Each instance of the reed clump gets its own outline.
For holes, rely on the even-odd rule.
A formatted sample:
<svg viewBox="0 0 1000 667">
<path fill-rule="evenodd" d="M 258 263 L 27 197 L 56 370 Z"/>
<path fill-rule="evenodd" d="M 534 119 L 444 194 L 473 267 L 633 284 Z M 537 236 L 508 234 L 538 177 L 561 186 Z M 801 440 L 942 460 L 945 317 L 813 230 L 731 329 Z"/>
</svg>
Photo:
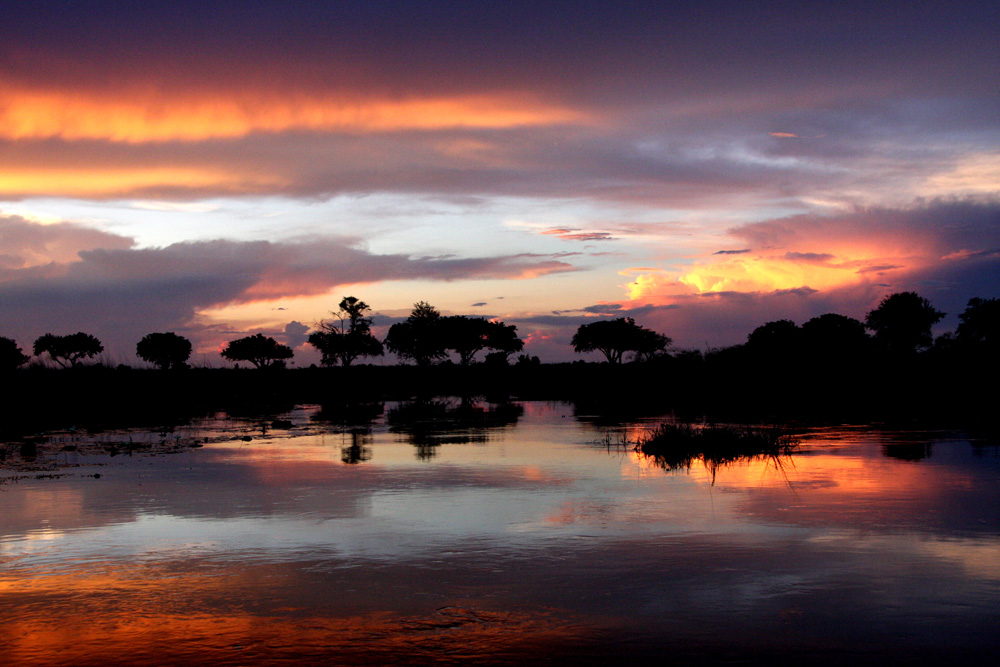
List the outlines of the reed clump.
<svg viewBox="0 0 1000 667">
<path fill-rule="evenodd" d="M 787 427 L 779 425 L 738 425 L 716 424 L 695 425 L 690 423 L 661 423 L 636 442 L 634 450 L 651 458 L 656 464 L 667 469 L 690 468 L 693 462 L 700 461 L 713 468 L 733 463 L 754 461 L 763 458 L 777 458 L 791 454 L 799 443 Z"/>
</svg>

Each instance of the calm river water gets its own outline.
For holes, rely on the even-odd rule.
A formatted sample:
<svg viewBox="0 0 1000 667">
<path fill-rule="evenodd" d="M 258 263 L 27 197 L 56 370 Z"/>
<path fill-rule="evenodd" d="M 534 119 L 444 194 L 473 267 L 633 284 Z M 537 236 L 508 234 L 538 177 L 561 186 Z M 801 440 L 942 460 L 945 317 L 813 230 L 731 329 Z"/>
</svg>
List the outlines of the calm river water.
<svg viewBox="0 0 1000 667">
<path fill-rule="evenodd" d="M 463 405 L 455 401 L 428 405 L 386 404 L 348 411 L 307 406 L 269 420 L 205 419 L 168 432 L 63 433 L 45 440 L 27 464 L 10 448 L 0 475 L 0 665 L 536 664 L 755 663 L 931 663 L 962 658 L 978 662 L 995 658 L 1000 647 L 1000 454 L 995 443 L 976 442 L 961 434 L 888 432 L 859 427 L 818 428 L 804 432 L 798 453 L 782 460 L 761 460 L 710 470 L 700 463 L 672 472 L 613 443 L 636 436 L 656 420 L 617 424 L 578 415 L 566 404 Z"/>
</svg>

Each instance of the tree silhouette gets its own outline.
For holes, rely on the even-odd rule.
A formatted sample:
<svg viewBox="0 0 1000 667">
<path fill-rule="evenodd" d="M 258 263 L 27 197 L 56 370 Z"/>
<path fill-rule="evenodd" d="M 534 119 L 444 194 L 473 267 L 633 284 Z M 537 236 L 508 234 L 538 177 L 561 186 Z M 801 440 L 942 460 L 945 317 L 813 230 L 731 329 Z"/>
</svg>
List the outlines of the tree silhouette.
<svg viewBox="0 0 1000 667">
<path fill-rule="evenodd" d="M 383 345 L 371 332 L 371 319 L 365 316 L 366 312 L 371 310 L 367 304 L 353 296 L 348 296 L 343 298 L 339 304 L 339 310 L 334 315 L 338 317 L 338 322 L 320 322 L 319 330 L 309 335 L 308 342 L 321 352 L 323 365 L 335 365 L 338 361 L 344 366 L 350 366 L 353 361 L 360 357 L 381 356 L 383 352 Z"/>
<path fill-rule="evenodd" d="M 871 340 L 866 331 L 864 324 L 859 320 L 835 313 L 827 313 L 809 320 L 802 325 L 801 330 L 802 347 L 810 357 L 839 363 L 847 360 L 858 361 L 869 347 Z"/>
<path fill-rule="evenodd" d="M 518 337 L 517 330 L 515 325 L 507 325 L 500 321 L 490 321 L 487 334 L 487 343 L 486 347 L 495 351 L 490 354 L 503 354 L 506 361 L 510 355 L 522 351 L 524 346 L 524 341 Z"/>
<path fill-rule="evenodd" d="M 1000 349 L 1000 299 L 984 299 L 976 297 L 969 300 L 964 312 L 959 315 L 960 323 L 956 331 L 956 339 L 959 344 L 966 346 L 983 346 L 989 349 Z"/>
<path fill-rule="evenodd" d="M 0 371 L 4 371 L 11 370 L 27 362 L 31 358 L 25 355 L 14 340 L 4 337 L 0 337 Z"/>
<path fill-rule="evenodd" d="M 930 346 L 933 340 L 931 330 L 932 326 L 943 318 L 945 314 L 933 308 L 929 301 L 914 292 L 901 292 L 884 297 L 878 307 L 867 314 L 865 322 L 867 328 L 873 331 L 876 344 L 885 351 L 896 354 L 911 354 Z"/>
<path fill-rule="evenodd" d="M 599 351 L 604 355 L 609 363 L 620 363 L 625 352 L 635 352 L 637 358 L 648 357 L 664 350 L 672 343 L 671 339 L 661 334 L 644 328 L 636 324 L 633 318 L 628 317 L 612 320 L 603 320 L 580 326 L 570 342 L 577 353 Z"/>
<path fill-rule="evenodd" d="M 446 353 L 445 341 L 443 339 L 440 324 L 441 317 L 439 312 L 428 303 L 421 301 L 416 303 L 406 321 L 394 324 L 390 327 L 385 342 L 385 347 L 403 359 L 411 359 L 419 366 L 427 366 L 437 359 L 444 357 Z"/>
<path fill-rule="evenodd" d="M 757 354 L 766 355 L 785 354 L 799 347 L 801 338 L 801 329 L 791 320 L 784 319 L 766 323 L 754 329 L 748 336 L 746 345 L 747 349 Z"/>
<path fill-rule="evenodd" d="M 145 361 L 155 365 L 162 370 L 184 367 L 192 351 L 192 343 L 184 337 L 172 332 L 151 333 L 144 336 L 136 346 L 136 355 Z"/>
<path fill-rule="evenodd" d="M 278 343 L 274 338 L 266 337 L 260 333 L 242 338 L 229 342 L 220 354 L 225 358 L 231 361 L 248 361 L 252 363 L 258 368 L 265 368 L 275 366 L 293 357 L 293 352 L 290 347 Z"/>
<path fill-rule="evenodd" d="M 439 325 L 445 348 L 456 352 L 459 356 L 461 365 L 467 365 L 473 361 L 476 353 L 487 348 L 492 349 L 506 357 L 523 349 L 523 342 L 517 337 L 516 326 L 490 321 L 480 317 L 451 316 L 440 318 Z"/>
<path fill-rule="evenodd" d="M 104 351 L 102 343 L 95 337 L 82 331 L 71 335 L 59 336 L 47 333 L 34 340 L 33 351 L 37 357 L 47 352 L 51 359 L 63 367 L 76 367 L 85 359 L 91 358 Z"/>
</svg>

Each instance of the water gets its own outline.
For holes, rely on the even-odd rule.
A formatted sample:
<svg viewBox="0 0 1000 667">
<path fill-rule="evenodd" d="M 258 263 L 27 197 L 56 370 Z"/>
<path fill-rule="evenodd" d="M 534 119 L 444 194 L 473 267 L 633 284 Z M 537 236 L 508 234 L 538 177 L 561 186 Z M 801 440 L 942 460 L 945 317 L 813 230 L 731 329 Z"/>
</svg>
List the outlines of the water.
<svg viewBox="0 0 1000 667">
<path fill-rule="evenodd" d="M 370 407 L 370 423 L 344 425 L 362 415 L 307 407 L 280 417 L 293 423 L 208 419 L 171 432 L 63 434 L 41 445 L 33 469 L 0 468 L 0 662 L 13 665 L 100 664 L 531 664 L 880 662 L 930 664 L 946 658 L 986 659 L 1000 649 L 1000 454 L 995 444 L 971 441 L 962 434 L 887 432 L 858 427 L 820 428 L 803 433 L 799 452 L 785 460 L 766 459 L 710 470 L 696 462 L 689 470 L 667 471 L 613 442 L 639 434 L 648 422 L 609 425 L 575 416 L 567 404 L 528 403 L 479 411 L 453 403 L 420 408 L 391 404 Z"/>
</svg>

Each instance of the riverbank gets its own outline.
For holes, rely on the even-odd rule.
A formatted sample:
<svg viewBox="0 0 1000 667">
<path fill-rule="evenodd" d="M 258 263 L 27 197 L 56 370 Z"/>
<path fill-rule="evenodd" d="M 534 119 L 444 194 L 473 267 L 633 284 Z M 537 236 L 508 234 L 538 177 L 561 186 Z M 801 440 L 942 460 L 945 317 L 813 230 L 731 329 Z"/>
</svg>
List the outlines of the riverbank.
<svg viewBox="0 0 1000 667">
<path fill-rule="evenodd" d="M 777 368 L 773 369 L 686 364 L 684 360 L 671 358 L 657 363 L 617 365 L 583 363 L 506 366 L 371 366 L 261 370 L 249 369 L 194 368 L 178 371 L 91 366 L 74 369 L 29 368 L 10 373 L 4 378 L 13 395 L 3 404 L 0 437 L 8 439 L 36 432 L 73 426 L 95 428 L 178 422 L 219 411 L 235 414 L 281 413 L 298 404 L 343 405 L 360 402 L 425 399 L 436 396 L 480 397 L 497 402 L 512 400 L 558 400 L 576 403 L 578 411 L 627 416 L 673 411 L 684 417 L 706 416 L 741 423 L 796 421 L 831 423 L 904 423 L 977 429 L 992 428 L 991 417 L 995 397 L 974 387 L 966 372 L 947 366 L 928 368 L 887 362 L 854 369 Z"/>
</svg>

